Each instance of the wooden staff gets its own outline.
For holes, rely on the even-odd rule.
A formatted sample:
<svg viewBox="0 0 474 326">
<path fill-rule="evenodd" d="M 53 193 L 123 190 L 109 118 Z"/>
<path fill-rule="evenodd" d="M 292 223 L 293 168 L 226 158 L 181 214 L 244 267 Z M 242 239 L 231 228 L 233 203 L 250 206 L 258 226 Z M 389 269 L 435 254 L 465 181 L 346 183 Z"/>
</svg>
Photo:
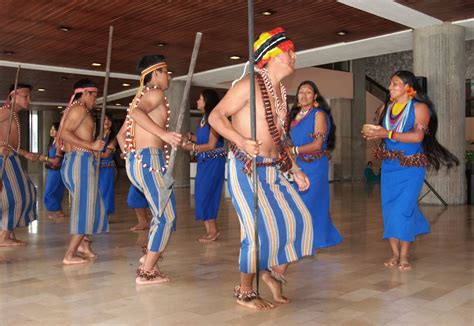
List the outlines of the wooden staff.
<svg viewBox="0 0 474 326">
<path fill-rule="evenodd" d="M 106 69 L 103 93 L 103 99 L 101 111 L 99 139 L 102 140 L 103 136 L 104 128 L 103 128 L 105 117 L 107 100 L 108 84 L 110 72 L 110 67 L 112 47 L 113 31 L 113 26 L 109 26 L 109 35 L 107 53 Z M 99 180 L 100 166 L 101 160 L 100 156 L 103 149 L 98 150 L 98 155 L 96 165 L 96 173 L 97 185 L 99 184 Z"/>
<path fill-rule="evenodd" d="M 250 79 L 250 95 L 249 99 L 250 109 L 250 116 L 251 138 L 253 141 L 257 141 L 256 136 L 256 105 L 255 92 L 254 53 L 253 45 L 254 43 L 254 21 L 253 0 L 248 0 L 248 49 L 249 53 Z M 260 245 L 258 229 L 258 214 L 259 210 L 258 205 L 258 181 L 256 157 L 252 156 L 252 170 L 253 192 L 253 209 L 255 237 L 255 250 L 256 272 L 256 291 L 259 292 L 259 276 L 260 272 L 259 259 L 259 245 Z"/>
<path fill-rule="evenodd" d="M 180 109 L 176 128 L 176 132 L 181 133 L 182 125 L 184 117 L 185 109 L 188 103 L 190 90 L 192 79 L 202 37 L 202 33 L 198 32 L 196 35 L 195 41 L 188 73 Z M 164 185 L 164 189 L 159 192 L 159 215 L 160 217 L 163 213 L 171 194 L 171 188 L 174 183 L 174 180 L 172 175 L 174 167 L 175 158 L 176 158 L 177 149 L 173 148 L 170 155 L 167 171 L 163 178 Z"/>
<path fill-rule="evenodd" d="M 7 131 L 7 135 L 5 145 L 7 148 L 10 140 L 11 127 L 16 103 L 16 94 L 18 86 L 20 69 L 22 69 L 21 68 L 20 64 L 17 69 L 14 86 L 12 103 L 9 114 L 8 124 Z M 0 185 L 0 191 L 4 190 L 3 189 L 3 178 L 5 170 L 6 165 L 6 161 L 8 158 L 9 154 L 8 154 L 4 156 L 2 161 L 2 165 L 0 169 L 0 180 L 2 181 Z"/>
</svg>

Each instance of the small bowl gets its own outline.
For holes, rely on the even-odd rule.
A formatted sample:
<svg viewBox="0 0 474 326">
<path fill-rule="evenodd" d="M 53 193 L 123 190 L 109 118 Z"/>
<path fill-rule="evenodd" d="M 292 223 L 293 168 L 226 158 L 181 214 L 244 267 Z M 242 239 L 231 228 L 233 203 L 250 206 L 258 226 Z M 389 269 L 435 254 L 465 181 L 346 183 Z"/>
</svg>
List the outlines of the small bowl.
<svg viewBox="0 0 474 326">
<path fill-rule="evenodd" d="M 362 130 L 363 134 L 366 135 L 371 131 L 378 128 L 376 127 L 378 126 L 371 124 L 364 124 Z"/>
</svg>

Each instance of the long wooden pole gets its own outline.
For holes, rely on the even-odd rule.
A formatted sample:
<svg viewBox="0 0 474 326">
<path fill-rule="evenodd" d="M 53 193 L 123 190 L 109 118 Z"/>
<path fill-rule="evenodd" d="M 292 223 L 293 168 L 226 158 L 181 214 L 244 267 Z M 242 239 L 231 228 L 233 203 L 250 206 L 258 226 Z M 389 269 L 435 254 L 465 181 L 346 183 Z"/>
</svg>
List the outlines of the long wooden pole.
<svg viewBox="0 0 474 326">
<path fill-rule="evenodd" d="M 178 118 L 177 125 L 175 131 L 181 133 L 182 126 L 184 118 L 185 110 L 186 106 L 188 105 L 190 89 L 199 50 L 202 36 L 201 32 L 196 33 L 194 46 L 185 86 L 179 113 Z M 163 178 L 164 189 L 160 191 L 159 196 L 159 211 L 160 217 L 163 213 L 169 199 L 171 194 L 171 188 L 174 182 L 173 175 L 174 165 L 177 152 L 177 149 L 173 148 L 170 154 L 167 171 Z"/>
<path fill-rule="evenodd" d="M 254 51 L 253 47 L 254 41 L 254 21 L 253 0 L 248 0 L 248 43 L 250 74 L 250 95 L 249 99 L 250 103 L 250 118 L 251 136 L 252 140 L 256 141 L 256 110 L 255 87 L 254 58 Z M 260 280 L 259 276 L 260 272 L 259 259 L 260 245 L 258 227 L 258 182 L 256 158 L 252 157 L 252 170 L 253 192 L 253 209 L 255 237 L 255 250 L 256 272 L 256 291 L 259 292 L 259 288 Z"/>
<path fill-rule="evenodd" d="M 112 47 L 113 31 L 113 26 L 109 26 L 109 35 L 107 53 L 106 70 L 105 74 L 105 78 L 103 92 L 103 101 L 102 103 L 99 132 L 99 139 L 103 139 L 104 128 L 104 124 L 106 109 L 107 102 L 108 86 L 110 71 L 110 67 Z M 98 156 L 96 166 L 96 180 L 98 185 L 99 180 L 101 155 L 102 149 L 98 150 Z"/>
<path fill-rule="evenodd" d="M 6 139 L 5 146 L 8 146 L 10 140 L 11 128 L 14 112 L 16 104 L 16 94 L 18 86 L 20 69 L 22 69 L 21 68 L 20 64 L 17 69 L 14 85 L 12 104 L 10 109 L 7 130 L 7 134 Z M 0 178 L 1 182 L 0 187 L 0 191 L 4 190 L 3 189 L 3 178 L 5 170 L 6 165 L 6 161 L 8 158 L 9 154 L 4 156 L 2 161 L 2 165 L 0 169 Z"/>
</svg>

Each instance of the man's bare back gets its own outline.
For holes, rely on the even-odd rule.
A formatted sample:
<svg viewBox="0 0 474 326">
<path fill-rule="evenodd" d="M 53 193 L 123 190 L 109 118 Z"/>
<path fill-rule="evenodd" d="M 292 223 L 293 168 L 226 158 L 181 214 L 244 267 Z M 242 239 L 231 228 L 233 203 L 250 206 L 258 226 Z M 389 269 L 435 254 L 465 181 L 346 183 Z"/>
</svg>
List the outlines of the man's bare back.
<svg viewBox="0 0 474 326">
<path fill-rule="evenodd" d="M 8 149 L 5 143 L 7 139 L 10 110 L 6 109 L 1 109 L 0 112 L 0 154 L 4 149 Z M 18 146 L 19 141 L 18 136 L 18 127 L 15 119 L 12 119 L 11 124 L 11 128 L 10 135 L 8 143 L 8 147 L 16 149 Z"/>
</svg>

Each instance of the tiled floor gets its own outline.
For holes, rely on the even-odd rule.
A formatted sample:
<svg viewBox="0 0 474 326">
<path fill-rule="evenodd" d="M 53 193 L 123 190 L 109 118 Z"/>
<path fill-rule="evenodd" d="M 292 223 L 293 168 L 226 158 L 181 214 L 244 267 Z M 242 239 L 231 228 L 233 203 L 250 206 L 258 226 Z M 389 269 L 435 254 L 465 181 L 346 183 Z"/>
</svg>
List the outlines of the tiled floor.
<svg viewBox="0 0 474 326">
<path fill-rule="evenodd" d="M 0 249 L 0 325 L 170 325 L 234 325 L 292 325 L 296 324 L 319 325 L 474 325 L 473 217 L 470 206 L 453 206 L 446 209 L 436 206 L 423 206 L 422 210 L 431 222 L 432 233 L 417 240 L 412 253 L 413 272 L 402 272 L 384 267 L 382 263 L 389 255 L 388 244 L 381 240 L 382 228 L 378 185 L 370 191 L 358 183 L 333 183 L 332 215 L 336 225 L 344 236 L 344 242 L 337 247 L 321 250 L 316 257 L 305 259 L 289 268 L 286 292 L 293 302 L 267 312 L 255 312 L 236 305 L 232 296 L 232 289 L 238 280 L 239 225 L 230 200 L 223 200 L 218 222 L 221 229 L 221 239 L 215 243 L 203 245 L 196 241 L 203 231 L 201 224 L 194 221 L 193 212 L 194 203 L 188 188 L 177 189 L 178 215 L 177 232 L 173 235 L 160 268 L 173 279 L 169 284 L 144 287 L 137 287 L 134 282 L 140 246 L 146 239 L 146 232 L 132 232 L 128 230 L 135 222 L 134 212 L 126 207 L 127 179 L 121 175 L 117 189 L 117 213 L 111 217 L 109 234 L 94 237 L 94 245 L 100 256 L 95 262 L 80 266 L 62 266 L 61 261 L 68 239 L 68 219 L 58 223 L 48 220 L 40 202 L 40 220 L 31 227 L 17 232 L 19 237 L 30 242 L 27 247 L 15 249 Z M 263 296 L 268 296 L 268 290 L 262 287 Z"/>
</svg>

